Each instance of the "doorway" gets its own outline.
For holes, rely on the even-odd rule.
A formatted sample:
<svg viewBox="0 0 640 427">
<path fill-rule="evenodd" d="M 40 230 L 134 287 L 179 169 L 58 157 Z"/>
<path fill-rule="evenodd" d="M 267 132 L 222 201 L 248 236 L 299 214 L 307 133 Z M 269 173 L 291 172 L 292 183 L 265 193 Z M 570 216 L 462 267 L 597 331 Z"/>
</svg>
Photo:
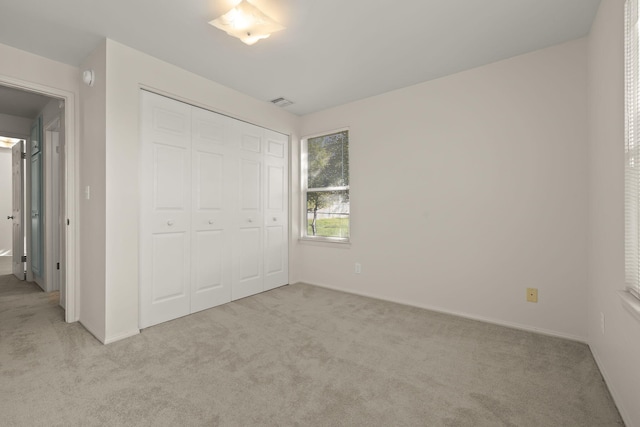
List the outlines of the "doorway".
<svg viewBox="0 0 640 427">
<path fill-rule="evenodd" d="M 26 245 L 24 232 L 22 231 L 24 222 L 24 167 L 25 161 L 22 156 L 26 140 L 19 138 L 7 137 L 0 134 L 0 183 L 0 215 L 6 215 L 6 219 L 0 216 L 0 275 L 15 275 L 18 280 L 25 280 L 26 276 L 25 267 L 21 257 L 26 255 L 25 251 Z M 0 123 L 6 124 L 6 117 Z"/>
<path fill-rule="evenodd" d="M 75 225 L 70 222 L 76 217 L 75 194 L 72 190 L 77 166 L 75 160 L 75 99 L 72 93 L 0 76 L 0 134 L 15 138 L 21 138 L 26 142 L 23 156 L 26 160 L 24 177 L 25 201 L 23 221 L 26 246 L 26 280 L 34 282 L 47 292 L 60 293 L 60 304 L 65 310 L 65 320 L 69 322 L 78 321 L 75 261 Z"/>
</svg>

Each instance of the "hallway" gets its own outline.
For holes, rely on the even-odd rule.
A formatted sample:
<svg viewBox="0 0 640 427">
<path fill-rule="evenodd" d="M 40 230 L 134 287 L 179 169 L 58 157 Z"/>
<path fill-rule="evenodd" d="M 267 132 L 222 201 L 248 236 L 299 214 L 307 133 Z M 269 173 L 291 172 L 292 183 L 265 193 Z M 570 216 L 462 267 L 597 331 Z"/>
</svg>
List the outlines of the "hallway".
<svg viewBox="0 0 640 427">
<path fill-rule="evenodd" d="M 35 282 L 30 282 L 17 280 L 11 272 L 11 265 L 10 260 L 8 263 L 3 259 L 11 257 L 0 257 L 0 315 L 11 309 L 11 306 L 14 305 L 14 299 L 18 296 L 36 296 L 32 294 L 42 294 L 42 296 L 47 296 L 51 299 L 56 300 L 59 294 L 57 291 L 50 294 L 45 294 Z M 9 320 L 2 317 L 2 321 L 5 322 Z M 60 310 L 64 317 L 64 312 L 60 306 Z M 20 304 L 21 308 L 24 305 Z"/>
</svg>

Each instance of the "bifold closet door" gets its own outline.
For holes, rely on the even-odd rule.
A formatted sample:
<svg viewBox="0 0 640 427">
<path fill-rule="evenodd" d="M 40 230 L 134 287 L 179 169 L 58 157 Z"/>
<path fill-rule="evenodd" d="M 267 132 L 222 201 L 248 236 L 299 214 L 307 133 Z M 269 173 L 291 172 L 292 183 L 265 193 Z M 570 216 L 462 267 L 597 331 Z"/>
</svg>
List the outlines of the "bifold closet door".
<svg viewBox="0 0 640 427">
<path fill-rule="evenodd" d="M 233 200 L 235 195 L 233 189 L 237 186 L 234 168 L 237 146 L 232 130 L 234 123 L 233 119 L 198 108 L 193 107 L 192 112 L 192 193 L 192 268 L 191 311 L 195 312 L 216 306 L 231 301 L 232 239 Z"/>
<path fill-rule="evenodd" d="M 288 145 L 288 137 L 272 131 L 265 130 L 264 139 L 264 167 L 265 173 L 264 192 L 265 196 L 264 205 L 264 279 L 264 291 L 288 284 Z"/>
<path fill-rule="evenodd" d="M 142 328 L 189 314 L 191 297 L 190 279 L 191 239 L 190 233 L 191 189 L 191 107 L 164 97 L 142 91 L 141 132 L 141 175 L 140 260 L 141 299 L 140 326 Z"/>
<path fill-rule="evenodd" d="M 141 107 L 140 309 L 140 328 L 146 327 L 288 284 L 288 137 L 269 130 L 142 90 Z"/>
<path fill-rule="evenodd" d="M 237 189 L 237 211 L 235 224 L 234 265 L 233 270 L 235 274 L 233 282 L 232 296 L 233 300 L 256 294 L 264 290 L 263 277 L 263 237 L 264 225 L 263 202 L 263 137 L 264 129 L 247 123 L 239 123 L 239 155 L 236 174 L 239 178 Z"/>
<path fill-rule="evenodd" d="M 288 136 L 246 123 L 240 123 L 240 145 L 238 165 L 239 186 L 238 205 L 236 220 L 236 236 L 234 250 L 234 275 L 232 296 L 234 300 L 288 284 Z"/>
</svg>

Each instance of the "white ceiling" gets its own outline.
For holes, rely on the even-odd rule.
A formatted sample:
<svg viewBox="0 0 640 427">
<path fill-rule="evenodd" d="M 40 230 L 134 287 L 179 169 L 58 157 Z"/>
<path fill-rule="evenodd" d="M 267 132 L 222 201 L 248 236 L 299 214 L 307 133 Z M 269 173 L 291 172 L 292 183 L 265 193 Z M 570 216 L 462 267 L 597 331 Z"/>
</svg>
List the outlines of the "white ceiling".
<svg viewBox="0 0 640 427">
<path fill-rule="evenodd" d="M 147 53 L 249 95 L 267 101 L 281 96 L 296 102 L 286 110 L 301 115 L 447 75 L 587 35 L 601 0 L 251 0 L 254 4 L 288 28 L 253 46 L 247 46 L 207 23 L 229 9 L 239 0 L 0 0 L 0 42 L 56 60 L 76 66 L 106 37 Z"/>
</svg>

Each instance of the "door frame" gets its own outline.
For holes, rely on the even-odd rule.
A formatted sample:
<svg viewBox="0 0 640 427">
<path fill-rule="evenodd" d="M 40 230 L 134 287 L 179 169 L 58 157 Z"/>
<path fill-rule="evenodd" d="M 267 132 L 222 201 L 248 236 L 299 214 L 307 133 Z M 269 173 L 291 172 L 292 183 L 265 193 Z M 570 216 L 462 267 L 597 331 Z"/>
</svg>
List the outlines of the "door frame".
<svg viewBox="0 0 640 427">
<path fill-rule="evenodd" d="M 65 309 L 65 321 L 69 323 L 78 321 L 80 313 L 78 255 L 78 212 L 76 182 L 79 172 L 79 160 L 77 154 L 77 136 L 79 132 L 79 123 L 77 119 L 78 112 L 76 102 L 76 95 L 72 92 L 10 77 L 0 74 L 0 85 L 6 86 L 63 100 L 65 104 L 64 127 L 64 175 L 65 179 L 64 188 L 65 199 L 63 204 L 64 218 L 67 222 L 65 229 L 66 254 L 65 259 L 66 282 Z"/>
<path fill-rule="evenodd" d="M 60 260 L 60 236 L 61 226 L 59 205 L 61 193 L 59 186 L 59 168 L 60 164 L 58 155 L 60 146 L 59 142 L 60 136 L 61 121 L 59 115 L 47 123 L 43 123 L 43 130 L 44 176 L 44 238 L 43 263 L 46 277 L 45 284 L 48 292 L 60 290 L 61 299 L 65 292 L 61 288 L 63 280 L 60 274 L 61 270 L 56 265 Z M 63 308 L 65 302 L 61 301 Z"/>
</svg>

